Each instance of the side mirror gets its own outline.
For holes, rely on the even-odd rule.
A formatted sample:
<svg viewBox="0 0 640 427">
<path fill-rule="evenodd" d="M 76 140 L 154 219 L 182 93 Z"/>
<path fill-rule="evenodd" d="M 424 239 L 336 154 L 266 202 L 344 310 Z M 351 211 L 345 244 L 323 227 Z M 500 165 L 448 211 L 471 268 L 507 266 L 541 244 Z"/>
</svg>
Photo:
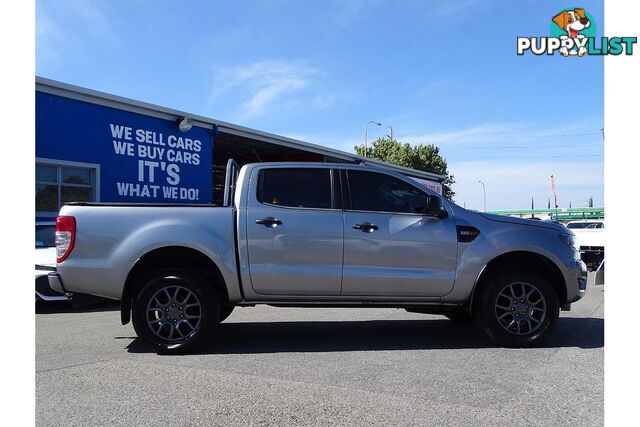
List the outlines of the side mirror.
<svg viewBox="0 0 640 427">
<path fill-rule="evenodd" d="M 425 215 L 430 216 L 436 217 L 442 219 L 449 217 L 443 201 L 440 197 L 430 196 L 429 204 L 426 208 L 424 212 Z"/>
</svg>

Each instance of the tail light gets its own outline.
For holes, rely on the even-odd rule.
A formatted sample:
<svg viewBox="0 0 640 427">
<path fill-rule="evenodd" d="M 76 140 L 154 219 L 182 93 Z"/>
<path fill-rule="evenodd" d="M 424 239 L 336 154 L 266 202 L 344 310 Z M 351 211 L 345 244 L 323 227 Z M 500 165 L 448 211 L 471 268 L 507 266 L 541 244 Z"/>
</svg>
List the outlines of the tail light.
<svg viewBox="0 0 640 427">
<path fill-rule="evenodd" d="M 55 237 L 56 249 L 57 263 L 63 262 L 71 252 L 74 246 L 76 230 L 76 222 L 74 217 L 70 216 L 58 216 L 56 220 L 56 230 Z"/>
</svg>

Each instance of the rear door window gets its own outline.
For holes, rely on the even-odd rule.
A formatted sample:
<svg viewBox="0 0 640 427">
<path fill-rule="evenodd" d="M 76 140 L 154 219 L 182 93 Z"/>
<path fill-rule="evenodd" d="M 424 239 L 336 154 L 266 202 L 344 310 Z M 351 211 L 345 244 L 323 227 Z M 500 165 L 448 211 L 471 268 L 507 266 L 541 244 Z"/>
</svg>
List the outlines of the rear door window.
<svg viewBox="0 0 640 427">
<path fill-rule="evenodd" d="M 332 209 L 332 191 L 331 170 L 322 168 L 274 168 L 261 170 L 259 176 L 257 196 L 259 202 L 270 205 L 301 208 Z"/>
</svg>

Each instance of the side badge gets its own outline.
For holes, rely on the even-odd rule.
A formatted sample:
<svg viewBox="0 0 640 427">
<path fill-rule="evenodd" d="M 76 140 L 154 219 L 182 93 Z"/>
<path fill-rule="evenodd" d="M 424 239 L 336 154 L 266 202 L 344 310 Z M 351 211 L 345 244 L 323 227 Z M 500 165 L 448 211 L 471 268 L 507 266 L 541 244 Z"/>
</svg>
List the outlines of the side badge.
<svg viewBox="0 0 640 427">
<path fill-rule="evenodd" d="M 471 226 L 460 226 L 460 225 L 456 227 L 457 229 L 457 238 L 458 242 L 470 242 L 474 240 L 481 232 L 476 228 Z"/>
</svg>

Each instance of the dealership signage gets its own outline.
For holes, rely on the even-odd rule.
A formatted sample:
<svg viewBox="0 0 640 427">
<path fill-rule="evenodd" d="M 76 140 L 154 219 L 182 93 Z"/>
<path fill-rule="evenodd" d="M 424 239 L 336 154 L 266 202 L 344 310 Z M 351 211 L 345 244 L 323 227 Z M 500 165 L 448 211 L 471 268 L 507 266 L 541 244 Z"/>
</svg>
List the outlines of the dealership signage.
<svg viewBox="0 0 640 427">
<path fill-rule="evenodd" d="M 413 180 L 421 184 L 432 191 L 438 194 L 443 194 L 443 187 L 441 183 L 434 181 L 427 180 L 414 177 L 409 177 Z"/>
<path fill-rule="evenodd" d="M 114 152 L 117 156 L 132 157 L 137 160 L 137 179 L 128 181 L 124 180 L 116 182 L 118 194 L 124 197 L 162 198 L 171 200 L 192 201 L 200 200 L 200 189 L 180 186 L 181 178 L 181 171 L 191 166 L 199 166 L 202 147 L 202 141 L 172 134 L 167 135 L 160 131 L 132 127 L 119 124 L 109 123 Z"/>
<path fill-rule="evenodd" d="M 211 130 L 195 127 L 186 132 L 180 132 L 174 120 L 163 119 L 43 93 L 36 93 L 36 157 L 41 159 L 67 161 L 98 165 L 100 188 L 99 200 L 106 202 L 167 203 L 210 203 L 212 199 L 212 165 L 213 135 Z"/>
</svg>

